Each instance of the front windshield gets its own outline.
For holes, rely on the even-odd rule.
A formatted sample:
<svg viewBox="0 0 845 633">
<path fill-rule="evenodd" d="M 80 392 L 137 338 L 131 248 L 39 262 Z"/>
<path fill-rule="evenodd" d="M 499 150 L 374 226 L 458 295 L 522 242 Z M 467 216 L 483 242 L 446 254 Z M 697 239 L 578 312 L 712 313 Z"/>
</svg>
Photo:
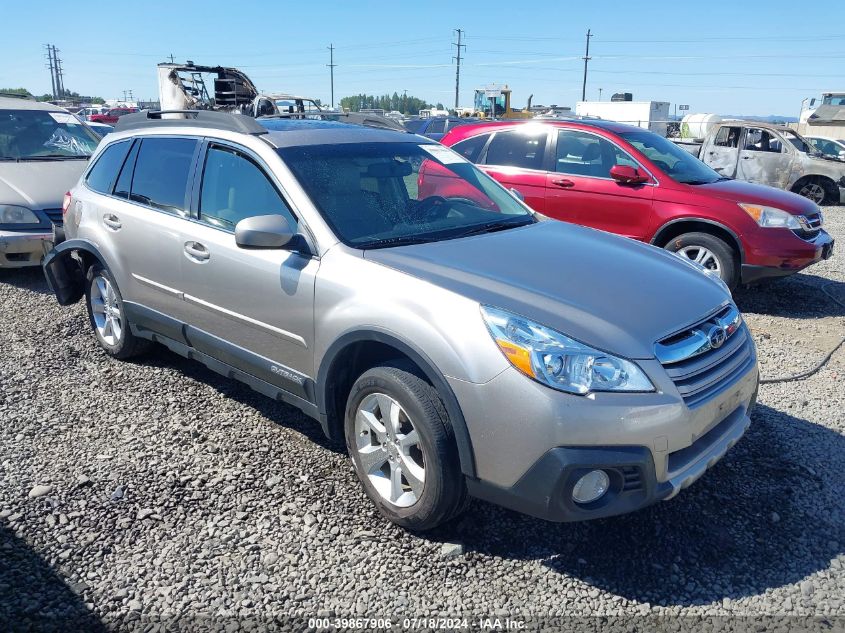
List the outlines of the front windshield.
<svg viewBox="0 0 845 633">
<path fill-rule="evenodd" d="M 283 148 L 278 151 L 341 241 L 357 248 L 374 248 L 451 239 L 477 233 L 499 230 L 535 222 L 533 215 L 509 193 L 484 173 L 451 150 L 438 144 L 396 143 L 364 143 Z"/>
<path fill-rule="evenodd" d="M 688 152 L 683 150 L 672 142 L 652 132 L 644 130 L 632 132 L 623 132 L 619 135 L 643 153 L 654 165 L 673 180 L 689 185 L 701 185 L 725 179 Z"/>
<path fill-rule="evenodd" d="M 99 138 L 94 134 L 77 118 L 69 113 L 38 110 L 0 110 L 0 160 L 27 160 L 89 158 L 99 142 Z"/>
</svg>

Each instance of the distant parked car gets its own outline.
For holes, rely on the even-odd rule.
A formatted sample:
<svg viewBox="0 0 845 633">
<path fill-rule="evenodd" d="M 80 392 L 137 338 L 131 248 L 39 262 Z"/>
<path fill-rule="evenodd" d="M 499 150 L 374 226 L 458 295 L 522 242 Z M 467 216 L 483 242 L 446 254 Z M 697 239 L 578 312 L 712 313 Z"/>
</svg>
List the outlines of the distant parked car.
<svg viewBox="0 0 845 633">
<path fill-rule="evenodd" d="M 408 120 L 403 123 L 405 127 L 409 132 L 439 141 L 447 132 L 457 127 L 478 121 L 478 119 L 472 118 L 450 117 L 431 117 L 429 118 L 424 118 Z"/>
<path fill-rule="evenodd" d="M 43 242 L 53 239 L 54 226 L 61 227 L 63 223 L 62 205 L 64 193 L 78 181 L 100 140 L 85 124 L 62 108 L 49 104 L 24 99 L 0 97 L 0 268 L 15 268 L 39 264 L 43 251 Z"/>
<path fill-rule="evenodd" d="M 822 137 L 805 137 L 813 146 L 817 150 L 826 156 L 845 160 L 845 140 L 839 139 L 834 139 Z"/>
<path fill-rule="evenodd" d="M 94 122 L 112 125 L 116 124 L 119 118 L 127 114 L 138 112 L 138 108 L 113 108 L 102 114 L 97 114 L 89 116 L 89 121 Z"/>
<path fill-rule="evenodd" d="M 682 255 L 716 272 L 730 287 L 762 278 L 789 275 L 832 255 L 833 240 L 822 228 L 823 216 L 816 203 L 790 192 L 724 177 L 669 140 L 647 130 L 610 121 L 596 120 L 561 121 L 484 123 L 451 131 L 440 141 L 473 162 L 506 187 L 517 189 L 531 208 L 553 218 L 605 230 L 659 246 Z"/>
<path fill-rule="evenodd" d="M 92 116 L 105 114 L 108 112 L 108 108 L 104 107 L 90 107 L 82 108 L 74 114 L 82 120 L 87 122 L 90 121 Z"/>
</svg>

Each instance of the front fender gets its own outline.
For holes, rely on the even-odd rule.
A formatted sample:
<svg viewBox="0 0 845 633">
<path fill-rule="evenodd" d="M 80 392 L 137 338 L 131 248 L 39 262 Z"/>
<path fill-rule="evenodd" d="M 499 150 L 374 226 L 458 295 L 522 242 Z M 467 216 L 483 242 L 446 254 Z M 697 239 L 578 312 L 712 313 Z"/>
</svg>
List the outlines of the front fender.
<svg viewBox="0 0 845 633">
<path fill-rule="evenodd" d="M 87 258 L 94 258 L 105 266 L 104 260 L 96 245 L 86 240 L 80 239 L 72 239 L 61 243 L 56 246 L 47 254 L 42 265 L 45 277 L 50 288 L 55 295 L 59 304 L 64 306 L 73 304 L 79 301 L 85 294 L 85 264 Z"/>
</svg>

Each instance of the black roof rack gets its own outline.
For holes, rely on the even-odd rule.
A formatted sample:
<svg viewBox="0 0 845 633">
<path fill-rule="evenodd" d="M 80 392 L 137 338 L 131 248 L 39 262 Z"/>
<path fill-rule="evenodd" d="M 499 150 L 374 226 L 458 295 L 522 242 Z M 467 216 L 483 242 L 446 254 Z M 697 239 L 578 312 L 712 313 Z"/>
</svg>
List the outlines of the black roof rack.
<svg viewBox="0 0 845 633">
<path fill-rule="evenodd" d="M 267 129 L 250 116 L 225 112 L 220 112 L 205 110 L 147 110 L 139 112 L 128 114 L 119 118 L 115 127 L 115 131 L 142 129 L 153 127 L 188 127 L 211 128 L 255 135 L 268 134 Z M 177 118 L 162 118 L 162 115 L 185 115 Z"/>
</svg>

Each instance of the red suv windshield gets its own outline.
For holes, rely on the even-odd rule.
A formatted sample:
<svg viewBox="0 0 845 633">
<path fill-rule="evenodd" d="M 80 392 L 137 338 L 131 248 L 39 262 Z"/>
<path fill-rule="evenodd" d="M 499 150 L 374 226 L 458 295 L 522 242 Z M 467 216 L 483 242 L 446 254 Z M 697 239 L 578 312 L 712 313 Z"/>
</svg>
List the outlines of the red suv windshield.
<svg viewBox="0 0 845 633">
<path fill-rule="evenodd" d="M 632 145 L 668 176 L 677 182 L 692 185 L 707 184 L 724 179 L 721 175 L 687 152 L 680 148 L 674 143 L 649 131 L 644 130 L 619 133 L 619 136 Z"/>
</svg>

